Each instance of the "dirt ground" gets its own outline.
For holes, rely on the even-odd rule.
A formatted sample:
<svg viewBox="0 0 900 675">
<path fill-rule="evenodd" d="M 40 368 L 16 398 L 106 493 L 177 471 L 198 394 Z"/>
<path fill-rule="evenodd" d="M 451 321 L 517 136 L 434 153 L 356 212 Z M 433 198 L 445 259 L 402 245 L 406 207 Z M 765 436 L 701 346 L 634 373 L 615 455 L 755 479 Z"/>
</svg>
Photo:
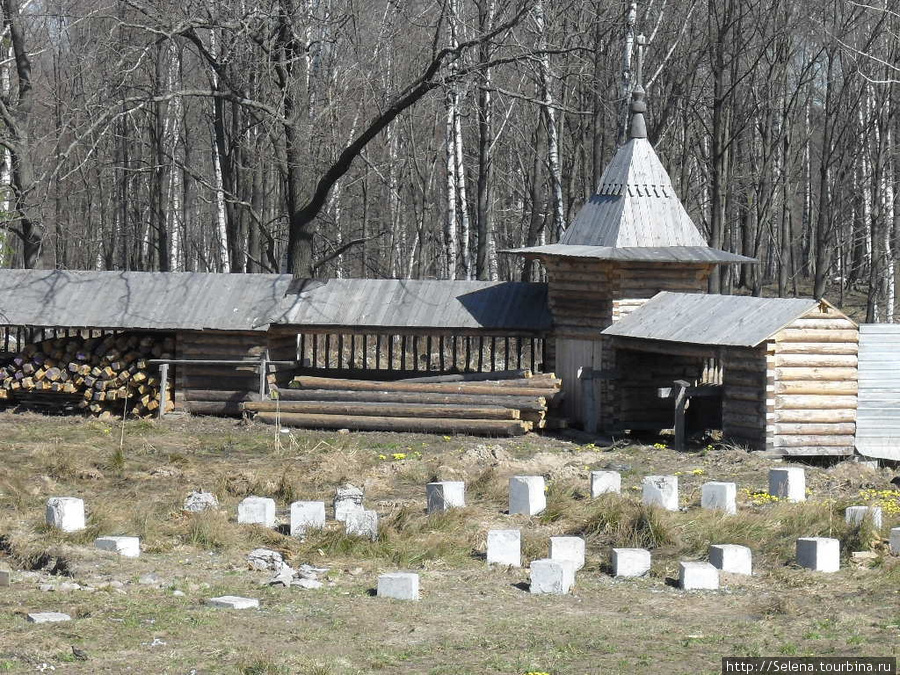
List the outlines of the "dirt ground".
<svg viewBox="0 0 900 675">
<path fill-rule="evenodd" d="M 796 505 L 764 501 L 768 467 L 784 463 L 736 448 L 705 445 L 677 454 L 656 438 L 645 444 L 531 435 L 503 440 L 409 434 L 294 432 L 210 418 L 172 418 L 160 423 L 107 424 L 95 421 L 0 413 L 0 566 L 12 568 L 12 585 L 0 590 L 0 672 L 139 673 L 299 673 L 326 675 L 358 673 L 719 673 L 722 656 L 898 656 L 900 651 L 900 561 L 886 552 L 886 532 L 900 524 L 900 508 L 888 510 L 881 534 L 847 527 L 841 518 L 845 505 L 878 501 L 900 505 L 890 481 L 900 470 L 846 463 L 807 467 L 808 502 Z M 347 480 L 365 489 L 367 505 L 380 513 L 381 533 L 376 543 L 346 537 L 334 524 L 302 541 L 276 531 L 236 523 L 236 503 L 249 494 L 275 497 L 283 520 L 291 500 L 319 499 L 330 503 L 336 486 Z M 570 596 L 531 596 L 527 569 L 488 568 L 484 561 L 486 532 L 500 528 L 522 528 L 524 561 L 547 556 L 549 535 L 578 534 L 587 540 L 587 561 Z M 710 543 L 742 543 L 754 548 L 754 577 L 724 576 L 719 592 L 685 592 L 673 587 L 679 560 L 703 560 Z M 330 569 L 319 590 L 267 586 L 271 573 L 249 570 L 245 554 L 259 545 L 280 551 L 295 568 L 304 562 Z M 842 570 L 830 575 L 809 572 L 792 564 L 796 536 L 830 536 L 843 540 Z M 548 510 L 536 518 L 506 515 L 507 480 L 513 474 L 543 474 L 548 480 Z M 88 509 L 88 530 L 64 536 L 44 527 L 44 504 L 49 496 L 82 496 Z M 641 507 L 639 485 L 644 474 L 679 473 L 683 511 L 671 514 Z M 618 580 L 609 576 L 609 547 L 638 544 L 653 548 L 653 569 L 647 578 Z M 467 481 L 467 508 L 427 517 L 423 485 L 431 479 Z M 420 574 L 421 600 L 416 603 L 379 599 L 372 594 L 379 573 L 407 569 Z M 709 480 L 736 481 L 739 489 L 739 515 L 728 517 L 699 509 L 700 485 Z M 142 537 L 142 557 L 130 560 L 93 549 L 93 538 L 102 534 L 136 534 Z M 623 472 L 623 495 L 589 499 L 589 471 L 609 467 Z M 220 513 L 195 516 L 180 511 L 185 495 L 200 487 L 219 496 Z M 211 608 L 204 601 L 220 594 L 259 598 L 260 609 L 236 611 Z M 27 613 L 58 610 L 74 617 L 71 622 L 41 625 L 25 622 Z"/>
</svg>

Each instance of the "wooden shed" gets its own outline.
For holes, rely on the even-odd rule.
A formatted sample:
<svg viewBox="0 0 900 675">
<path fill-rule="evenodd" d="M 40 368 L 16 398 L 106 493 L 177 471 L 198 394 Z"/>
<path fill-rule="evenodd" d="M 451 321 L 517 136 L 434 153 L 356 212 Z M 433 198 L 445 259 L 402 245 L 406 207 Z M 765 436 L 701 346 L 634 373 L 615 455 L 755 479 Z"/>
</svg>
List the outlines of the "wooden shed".
<svg viewBox="0 0 900 675">
<path fill-rule="evenodd" d="M 788 455 L 850 455 L 854 454 L 858 382 L 858 326 L 826 301 L 669 293 L 662 292 L 621 321 L 604 330 L 617 354 L 619 396 L 613 415 L 618 429 L 645 428 L 649 417 L 656 413 L 660 428 L 671 428 L 672 408 L 659 405 L 658 387 L 671 386 L 674 374 L 699 385 L 705 359 L 716 359 L 720 365 L 721 427 L 725 436 L 748 446 Z"/>
</svg>

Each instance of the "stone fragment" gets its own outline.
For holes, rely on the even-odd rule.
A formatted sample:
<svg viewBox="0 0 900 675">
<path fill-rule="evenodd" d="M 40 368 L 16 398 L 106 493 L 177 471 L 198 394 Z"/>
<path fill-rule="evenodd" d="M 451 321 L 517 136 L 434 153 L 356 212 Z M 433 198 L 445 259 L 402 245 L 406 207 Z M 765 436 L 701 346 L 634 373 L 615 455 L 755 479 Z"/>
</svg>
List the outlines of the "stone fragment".
<svg viewBox="0 0 900 675">
<path fill-rule="evenodd" d="M 447 511 L 452 508 L 459 508 L 465 506 L 465 483 L 462 481 L 443 481 L 428 483 L 426 487 L 427 513 Z"/>
<path fill-rule="evenodd" d="M 378 515 L 374 510 L 361 509 L 349 511 L 346 515 L 345 524 L 345 532 L 347 535 L 363 537 L 375 541 L 378 537 Z"/>
<path fill-rule="evenodd" d="M 575 581 L 575 572 L 574 565 L 570 562 L 548 559 L 541 559 L 530 562 L 530 593 L 535 594 L 548 594 L 563 595 L 569 592 Z"/>
<path fill-rule="evenodd" d="M 97 538 L 94 542 L 95 548 L 101 550 L 114 552 L 124 557 L 139 557 L 140 553 L 140 541 L 139 537 L 129 536 L 106 536 Z"/>
<path fill-rule="evenodd" d="M 217 498 L 214 494 L 200 490 L 192 492 L 184 501 L 183 506 L 183 510 L 188 512 L 197 513 L 212 509 L 217 509 L 219 505 Z"/>
<path fill-rule="evenodd" d="M 419 575 L 414 573 L 400 572 L 382 574 L 378 577 L 377 590 L 377 596 L 402 600 L 406 600 L 415 601 L 419 600 Z"/>
<path fill-rule="evenodd" d="M 848 525 L 855 526 L 861 525 L 867 516 L 872 525 L 876 530 L 880 530 L 882 526 L 882 508 L 877 506 L 864 506 L 850 506 L 845 509 L 845 520 Z"/>
<path fill-rule="evenodd" d="M 269 498 L 254 496 L 248 496 L 239 503 L 238 508 L 238 523 L 243 524 L 260 524 L 266 527 L 274 527 L 276 522 L 276 504 L 274 500 Z"/>
<path fill-rule="evenodd" d="M 509 480 L 509 514 L 537 515 L 546 509 L 545 481 L 543 476 L 512 476 Z"/>
<path fill-rule="evenodd" d="M 303 578 L 295 579 L 292 583 L 293 586 L 297 586 L 309 590 L 314 590 L 323 587 L 323 583 L 315 579 Z"/>
<path fill-rule="evenodd" d="M 38 624 L 60 622 L 70 621 L 72 617 L 67 614 L 58 612 L 40 612 L 38 613 L 29 613 L 27 616 L 27 621 L 33 623 Z"/>
<path fill-rule="evenodd" d="M 237 596 L 220 596 L 218 597 L 207 599 L 207 604 L 218 608 L 237 609 L 259 608 L 259 599 L 248 598 Z"/>
<path fill-rule="evenodd" d="M 8 570 L 0 569 L 0 587 L 9 587 L 11 582 L 11 572 Z"/>
<path fill-rule="evenodd" d="M 678 477 L 673 475 L 659 475 L 655 476 L 645 476 L 642 482 L 642 495 L 643 503 L 649 506 L 657 506 L 670 511 L 678 511 L 679 507 Z"/>
<path fill-rule="evenodd" d="M 691 562 L 679 562 L 679 584 L 682 589 L 687 590 L 715 590 L 719 588 L 719 570 L 711 564 L 707 562 L 701 562 L 691 561 Z"/>
<path fill-rule="evenodd" d="M 800 502 L 805 501 L 806 497 L 805 490 L 805 472 L 803 468 L 797 467 L 787 467 L 783 468 L 771 468 L 769 471 L 769 495 L 792 502 Z"/>
<path fill-rule="evenodd" d="M 487 563 L 513 566 L 521 567 L 521 534 L 519 530 L 489 530 L 487 536 Z"/>
<path fill-rule="evenodd" d="M 591 483 L 590 488 L 591 497 L 595 498 L 602 494 L 611 493 L 621 493 L 621 474 L 617 471 L 592 471 L 590 474 Z"/>
<path fill-rule="evenodd" d="M 724 511 L 727 514 L 732 515 L 736 514 L 736 497 L 737 491 L 735 482 L 708 482 L 702 485 L 701 492 L 701 507 L 704 509 Z"/>
<path fill-rule="evenodd" d="M 248 565 L 253 569 L 261 571 L 268 571 L 279 572 L 285 564 L 281 554 L 273 550 L 262 548 L 252 550 L 247 556 Z"/>
<path fill-rule="evenodd" d="M 52 497 L 47 500 L 46 507 L 46 524 L 65 532 L 73 532 L 85 529 L 85 513 L 83 499 L 71 497 Z"/>
<path fill-rule="evenodd" d="M 364 509 L 362 505 L 364 494 L 363 490 L 351 484 L 347 483 L 340 486 L 336 489 L 335 496 L 333 500 L 334 516 L 335 520 L 344 522 L 348 513 Z"/>
<path fill-rule="evenodd" d="M 157 574 L 153 573 L 147 573 L 138 578 L 138 583 L 141 585 L 154 586 L 158 586 L 162 584 L 162 580 Z"/>
<path fill-rule="evenodd" d="M 742 545 L 735 545 L 723 544 L 721 545 L 712 545 L 709 549 L 709 562 L 715 567 L 723 572 L 735 574 L 752 575 L 752 553 L 750 548 Z"/>
<path fill-rule="evenodd" d="M 550 538 L 550 559 L 555 560 L 572 563 L 576 571 L 582 569 L 585 562 L 585 541 L 582 537 L 560 536 Z"/>
<path fill-rule="evenodd" d="M 891 554 L 900 556 L 900 527 L 896 527 L 891 529 L 889 541 Z"/>
<path fill-rule="evenodd" d="M 275 574 L 268 582 L 268 585 L 273 586 L 280 585 L 284 587 L 288 587 L 292 584 L 294 575 L 294 570 L 289 566 L 285 564 Z"/>
<path fill-rule="evenodd" d="M 320 529 L 324 528 L 326 519 L 325 512 L 325 502 L 321 501 L 298 501 L 292 503 L 290 509 L 290 532 L 291 536 L 303 536 L 309 529 Z"/>
<path fill-rule="evenodd" d="M 818 537 L 800 538 L 796 540 L 796 560 L 798 565 L 815 571 L 830 573 L 840 570 L 840 544 L 839 539 Z"/>
<path fill-rule="evenodd" d="M 640 577 L 645 575 L 650 571 L 651 565 L 651 554 L 649 550 L 638 548 L 613 548 L 611 557 L 612 563 L 612 572 L 614 577 Z"/>
</svg>

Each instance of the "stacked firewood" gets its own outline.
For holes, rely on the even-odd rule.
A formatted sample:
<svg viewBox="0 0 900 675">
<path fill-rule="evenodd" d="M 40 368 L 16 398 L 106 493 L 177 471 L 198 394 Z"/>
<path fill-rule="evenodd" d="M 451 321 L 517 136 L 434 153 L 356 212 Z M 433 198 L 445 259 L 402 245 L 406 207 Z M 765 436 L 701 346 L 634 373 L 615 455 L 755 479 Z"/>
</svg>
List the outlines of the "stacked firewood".
<svg viewBox="0 0 900 675">
<path fill-rule="evenodd" d="M 172 339 L 137 333 L 120 333 L 98 337 L 85 338 L 80 336 L 57 337 L 26 345 L 4 363 L 0 363 L 0 399 L 49 410 L 77 407 L 101 417 L 120 416 L 125 412 L 137 416 L 154 415 L 161 404 L 160 383 L 157 366 L 148 363 L 151 358 L 172 358 L 174 343 Z M 168 399 L 165 403 L 167 411 L 174 406 Z"/>
<path fill-rule="evenodd" d="M 395 381 L 373 381 L 301 376 L 294 379 L 288 389 L 281 389 L 272 395 L 279 397 L 274 401 L 241 403 L 244 411 L 253 412 L 258 421 L 295 427 L 384 431 L 410 431 L 502 436 L 516 436 L 546 425 L 548 406 L 559 402 L 561 381 L 551 374 L 532 375 L 529 371 L 505 371 L 501 373 L 466 374 L 419 378 Z"/>
</svg>

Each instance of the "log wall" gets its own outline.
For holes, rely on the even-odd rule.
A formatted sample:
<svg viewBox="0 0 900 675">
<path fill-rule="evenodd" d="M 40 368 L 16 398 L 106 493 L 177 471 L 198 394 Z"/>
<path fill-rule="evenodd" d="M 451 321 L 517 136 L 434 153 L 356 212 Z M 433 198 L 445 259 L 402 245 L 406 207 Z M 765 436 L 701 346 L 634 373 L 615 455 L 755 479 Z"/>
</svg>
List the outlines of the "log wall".
<svg viewBox="0 0 900 675">
<path fill-rule="evenodd" d="M 722 425 L 723 435 L 729 440 L 754 449 L 763 449 L 766 444 L 767 397 L 766 390 L 767 375 L 765 346 L 758 348 L 739 348 L 733 347 L 725 349 L 722 355 L 722 380 L 723 388 L 722 411 Z"/>
<path fill-rule="evenodd" d="M 830 306 L 823 304 L 780 331 L 768 345 L 766 353 L 766 449 L 784 455 L 850 455 L 854 453 L 858 391 L 858 356 L 859 340 L 858 327 L 852 321 Z"/>
</svg>

